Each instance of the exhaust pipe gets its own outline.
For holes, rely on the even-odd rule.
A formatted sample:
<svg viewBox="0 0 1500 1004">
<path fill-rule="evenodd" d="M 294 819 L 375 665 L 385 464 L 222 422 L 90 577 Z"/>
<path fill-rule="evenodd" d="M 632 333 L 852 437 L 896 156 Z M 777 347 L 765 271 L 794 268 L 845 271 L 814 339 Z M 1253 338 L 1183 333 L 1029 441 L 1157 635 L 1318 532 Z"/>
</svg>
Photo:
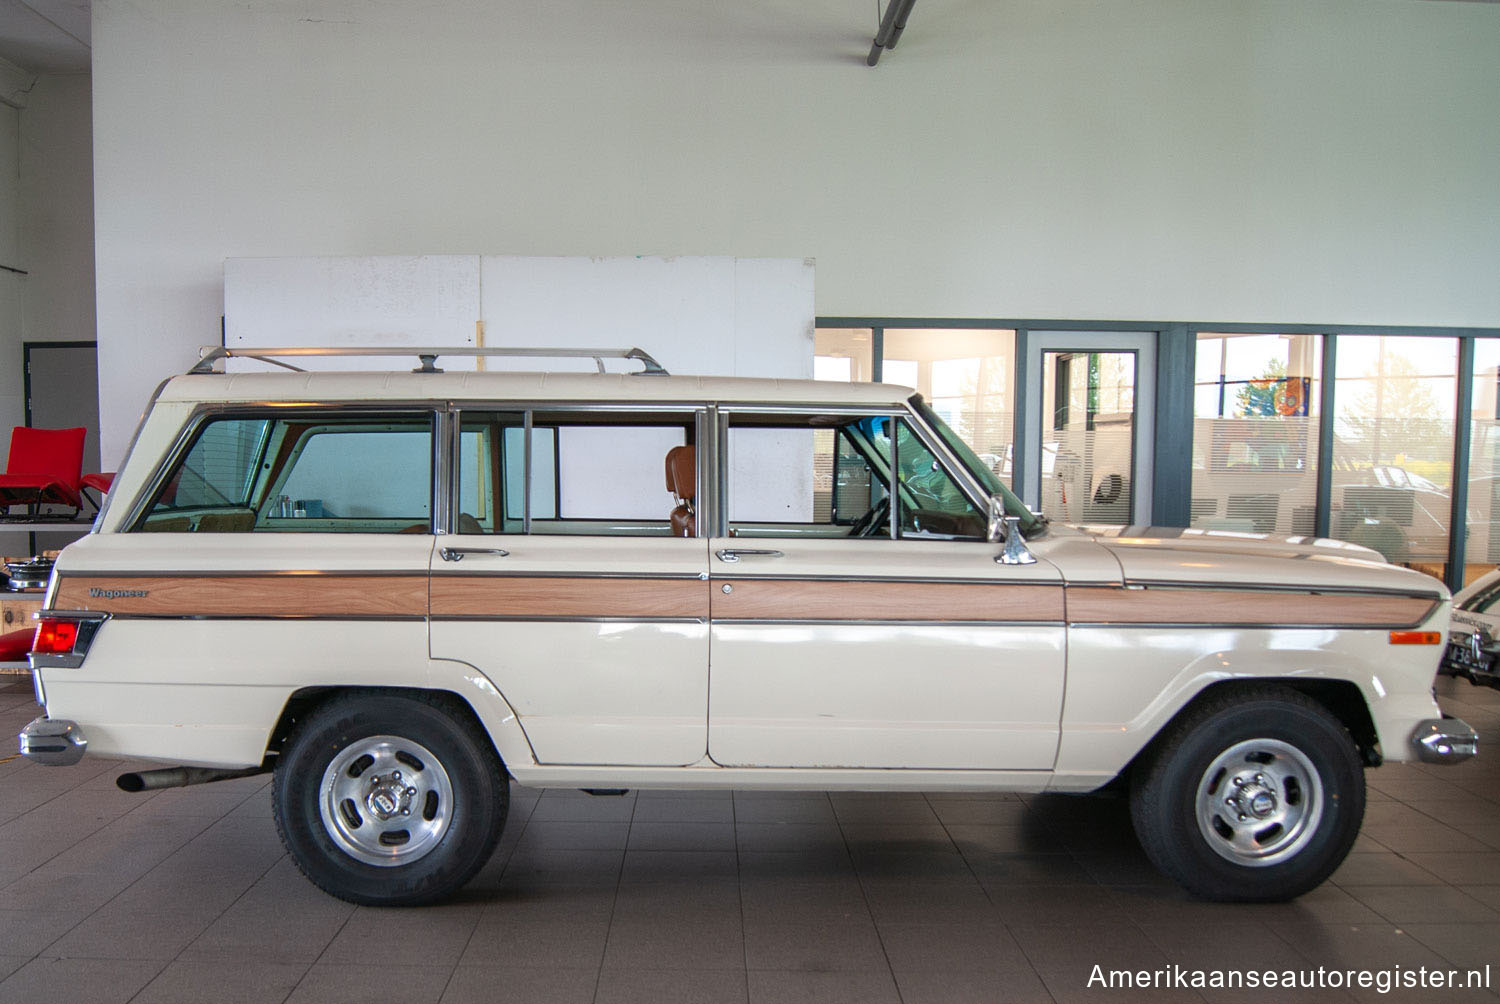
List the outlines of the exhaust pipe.
<svg viewBox="0 0 1500 1004">
<path fill-rule="evenodd" d="M 188 767 L 164 768 L 121 774 L 115 782 L 121 790 L 133 793 L 247 777 L 270 772 L 271 768 L 268 764 L 254 767 L 231 769 Z"/>
</svg>

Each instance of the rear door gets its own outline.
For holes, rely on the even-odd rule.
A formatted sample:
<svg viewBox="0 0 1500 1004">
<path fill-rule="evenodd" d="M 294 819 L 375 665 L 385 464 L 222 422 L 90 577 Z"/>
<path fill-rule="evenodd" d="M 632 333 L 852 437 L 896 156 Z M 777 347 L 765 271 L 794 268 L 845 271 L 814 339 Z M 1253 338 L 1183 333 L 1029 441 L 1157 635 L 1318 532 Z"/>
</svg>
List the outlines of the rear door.
<svg viewBox="0 0 1500 1004">
<path fill-rule="evenodd" d="M 679 766 L 704 760 L 707 743 L 708 592 L 705 539 L 674 536 L 669 517 L 679 503 L 664 482 L 666 452 L 696 443 L 705 410 L 615 407 L 461 412 L 454 451 L 457 488 L 452 508 L 455 533 L 442 537 L 431 561 L 431 650 L 434 658 L 465 661 L 490 680 L 513 708 L 540 764 Z"/>
<path fill-rule="evenodd" d="M 995 562 L 1000 546 L 986 542 L 983 502 L 968 495 L 941 446 L 904 414 L 741 409 L 726 414 L 726 534 L 710 541 L 712 644 L 710 679 L 709 750 L 714 761 L 725 766 L 1048 770 L 1056 756 L 1064 678 L 1063 588 L 1060 573 L 1050 562 L 1007 566 Z"/>
</svg>

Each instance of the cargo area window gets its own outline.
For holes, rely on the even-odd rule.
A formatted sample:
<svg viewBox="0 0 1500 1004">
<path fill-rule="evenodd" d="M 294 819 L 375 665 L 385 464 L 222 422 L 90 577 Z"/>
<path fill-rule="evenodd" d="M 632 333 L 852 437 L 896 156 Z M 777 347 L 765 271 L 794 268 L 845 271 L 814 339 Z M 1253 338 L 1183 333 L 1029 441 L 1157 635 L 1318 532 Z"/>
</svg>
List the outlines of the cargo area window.
<svg viewBox="0 0 1500 1004">
<path fill-rule="evenodd" d="M 351 532 L 368 533 L 431 532 L 433 420 L 431 414 L 332 415 L 300 414 L 290 417 L 240 416 L 210 419 L 200 427 L 187 451 L 176 461 L 131 529 L 135 532 L 218 533 L 269 532 Z"/>
</svg>

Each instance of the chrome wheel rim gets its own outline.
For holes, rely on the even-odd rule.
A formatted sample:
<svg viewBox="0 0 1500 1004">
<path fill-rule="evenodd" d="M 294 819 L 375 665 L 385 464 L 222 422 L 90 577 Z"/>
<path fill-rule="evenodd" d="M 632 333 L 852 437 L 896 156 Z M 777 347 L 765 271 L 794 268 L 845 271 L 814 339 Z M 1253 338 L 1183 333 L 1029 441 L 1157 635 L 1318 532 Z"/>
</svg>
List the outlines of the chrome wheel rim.
<svg viewBox="0 0 1500 1004">
<path fill-rule="evenodd" d="M 326 767 L 321 784 L 320 812 L 326 833 L 345 852 L 360 862 L 387 867 L 408 864 L 430 853 L 442 840 L 452 822 L 453 796 L 450 778 L 440 761 L 423 745 L 397 736 L 383 735 L 359 739 L 339 752 Z"/>
<path fill-rule="evenodd" d="M 1272 739 L 1252 739 L 1237 743 L 1220 753 L 1205 770 L 1196 789 L 1196 816 L 1201 836 L 1218 855 L 1235 864 L 1256 867 L 1271 866 L 1291 858 L 1307 846 L 1315 834 L 1325 806 L 1323 786 L 1315 767 L 1302 751 L 1286 742 Z"/>
</svg>

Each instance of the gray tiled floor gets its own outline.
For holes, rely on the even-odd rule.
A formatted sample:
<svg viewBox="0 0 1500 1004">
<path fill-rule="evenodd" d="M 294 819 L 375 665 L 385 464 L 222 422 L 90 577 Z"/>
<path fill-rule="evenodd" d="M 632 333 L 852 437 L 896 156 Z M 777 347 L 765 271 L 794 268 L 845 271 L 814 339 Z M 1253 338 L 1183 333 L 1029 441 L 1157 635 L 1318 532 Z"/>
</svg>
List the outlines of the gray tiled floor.
<svg viewBox="0 0 1500 1004">
<path fill-rule="evenodd" d="M 1195 969 L 1500 968 L 1500 754 L 1454 768 L 1388 767 L 1369 772 L 1370 804 L 1356 851 L 1330 883 L 1290 905 L 1234 906 L 1194 902 L 1159 876 L 1143 858 L 1121 799 L 918 794 L 642 793 L 610 798 L 515 788 L 511 821 L 498 852 L 479 878 L 451 904 L 419 910 L 360 909 L 323 895 L 302 878 L 283 853 L 271 821 L 266 777 L 136 796 L 114 789 L 122 764 L 91 757 L 73 768 L 43 768 L 18 759 L 0 764 L 0 1001 L 166 1002 L 548 1002 L 954 1004 L 973 1002 L 1487 1000 L 1494 992 L 1459 990 L 1276 992 L 1241 990 L 1110 992 L 1087 986 L 1095 964 L 1107 969 Z M 1489 750 L 1500 750 L 1500 694 L 1444 680 L 1443 704 L 1478 728 Z M 0 677 L 0 730 L 12 734 L 37 713 L 27 680 Z"/>
</svg>

